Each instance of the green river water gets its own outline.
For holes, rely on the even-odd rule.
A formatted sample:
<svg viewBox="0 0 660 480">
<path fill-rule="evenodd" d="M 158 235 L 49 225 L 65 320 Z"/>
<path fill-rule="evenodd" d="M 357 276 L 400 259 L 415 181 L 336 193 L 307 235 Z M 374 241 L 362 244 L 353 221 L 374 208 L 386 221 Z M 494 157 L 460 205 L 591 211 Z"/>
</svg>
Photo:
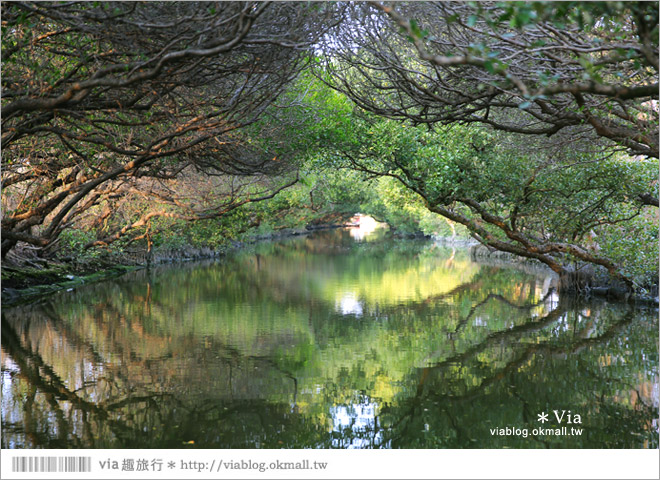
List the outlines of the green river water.
<svg viewBox="0 0 660 480">
<path fill-rule="evenodd" d="M 441 247 L 429 241 L 391 239 L 384 234 L 355 239 L 350 230 L 336 230 L 283 240 L 262 243 L 218 261 L 180 264 L 131 273 L 117 279 L 63 292 L 31 304 L 2 310 L 2 448 L 658 448 L 658 309 L 557 296 L 547 274 L 471 262 L 465 249 Z"/>
</svg>

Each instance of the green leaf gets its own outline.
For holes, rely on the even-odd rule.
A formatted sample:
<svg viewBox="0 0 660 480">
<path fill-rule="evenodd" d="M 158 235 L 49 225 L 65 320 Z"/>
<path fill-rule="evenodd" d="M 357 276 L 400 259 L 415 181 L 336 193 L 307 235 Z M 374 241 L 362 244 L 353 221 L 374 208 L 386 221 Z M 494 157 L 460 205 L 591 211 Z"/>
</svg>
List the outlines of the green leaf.
<svg viewBox="0 0 660 480">
<path fill-rule="evenodd" d="M 416 37 L 421 38 L 423 36 L 418 24 L 417 24 L 416 20 L 412 19 L 410 21 L 410 27 L 412 32 Z"/>
<path fill-rule="evenodd" d="M 484 62 L 484 68 L 490 73 L 496 73 L 496 62 L 492 60 L 488 60 Z"/>
</svg>

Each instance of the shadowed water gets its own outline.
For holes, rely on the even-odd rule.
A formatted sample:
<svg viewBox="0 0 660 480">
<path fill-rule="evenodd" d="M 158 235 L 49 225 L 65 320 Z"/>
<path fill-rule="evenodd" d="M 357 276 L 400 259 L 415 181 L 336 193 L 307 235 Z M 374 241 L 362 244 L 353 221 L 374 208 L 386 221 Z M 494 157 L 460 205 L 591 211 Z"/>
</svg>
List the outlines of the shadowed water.
<svg viewBox="0 0 660 480">
<path fill-rule="evenodd" d="M 621 304 L 558 297 L 546 276 L 472 263 L 465 250 L 440 247 L 425 241 L 395 241 L 382 235 L 354 239 L 349 231 L 337 230 L 278 242 L 264 243 L 220 261 L 162 267 L 52 296 L 37 303 L 2 311 L 2 448 L 504 448 L 658 448 L 658 310 Z M 553 430 L 563 426 L 582 429 L 580 434 Z M 518 435 L 507 434 L 506 427 L 521 429 Z M 541 413 L 549 413 L 549 422 L 538 421 Z"/>
</svg>

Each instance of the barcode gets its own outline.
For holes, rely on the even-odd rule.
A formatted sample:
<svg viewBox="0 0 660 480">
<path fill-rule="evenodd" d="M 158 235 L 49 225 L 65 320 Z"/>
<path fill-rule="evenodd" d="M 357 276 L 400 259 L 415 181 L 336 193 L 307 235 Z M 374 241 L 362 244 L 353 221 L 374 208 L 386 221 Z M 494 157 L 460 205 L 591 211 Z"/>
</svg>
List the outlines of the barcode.
<svg viewBox="0 0 660 480">
<path fill-rule="evenodd" d="M 12 472 L 91 472 L 91 457 L 84 457 L 80 456 L 76 457 L 35 456 L 34 456 L 12 457 Z"/>
</svg>

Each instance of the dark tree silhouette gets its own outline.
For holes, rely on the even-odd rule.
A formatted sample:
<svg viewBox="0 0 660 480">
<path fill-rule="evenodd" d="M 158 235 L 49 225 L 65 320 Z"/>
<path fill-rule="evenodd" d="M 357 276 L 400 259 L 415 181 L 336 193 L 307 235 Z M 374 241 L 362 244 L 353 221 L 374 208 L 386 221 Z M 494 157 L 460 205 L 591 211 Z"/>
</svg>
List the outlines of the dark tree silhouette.
<svg viewBox="0 0 660 480">
<path fill-rule="evenodd" d="M 658 4 L 651 2 L 633 2 L 617 5 L 577 2 L 512 2 L 508 3 L 480 2 L 476 5 L 468 2 L 416 2 L 402 3 L 371 2 L 354 4 L 353 22 L 348 22 L 326 43 L 333 86 L 348 95 L 362 108 L 390 118 L 411 120 L 415 124 L 481 123 L 506 132 L 549 136 L 571 129 L 575 135 L 586 131 L 626 148 L 631 154 L 658 157 Z M 657 198 L 648 201 L 657 206 Z"/>
<path fill-rule="evenodd" d="M 41 248 L 51 246 L 61 232 L 94 206 L 101 225 L 116 211 L 117 200 L 131 198 L 158 204 L 142 210 L 140 217 L 113 221 L 113 227 L 104 231 L 102 242 L 108 242 L 148 224 L 153 216 L 175 216 L 187 220 L 218 217 L 246 203 L 268 198 L 297 179 L 279 162 L 273 162 L 269 151 L 246 144 L 240 130 L 256 121 L 307 64 L 312 45 L 342 17 L 339 5 L 256 2 L 44 2 L 8 2 L 2 4 L 3 54 L 2 97 L 2 185 L 13 201 L 3 201 L 2 238 L 3 257 L 20 240 Z M 187 179 L 197 171 L 210 181 L 208 190 L 183 195 L 169 185 L 185 172 Z"/>
</svg>

